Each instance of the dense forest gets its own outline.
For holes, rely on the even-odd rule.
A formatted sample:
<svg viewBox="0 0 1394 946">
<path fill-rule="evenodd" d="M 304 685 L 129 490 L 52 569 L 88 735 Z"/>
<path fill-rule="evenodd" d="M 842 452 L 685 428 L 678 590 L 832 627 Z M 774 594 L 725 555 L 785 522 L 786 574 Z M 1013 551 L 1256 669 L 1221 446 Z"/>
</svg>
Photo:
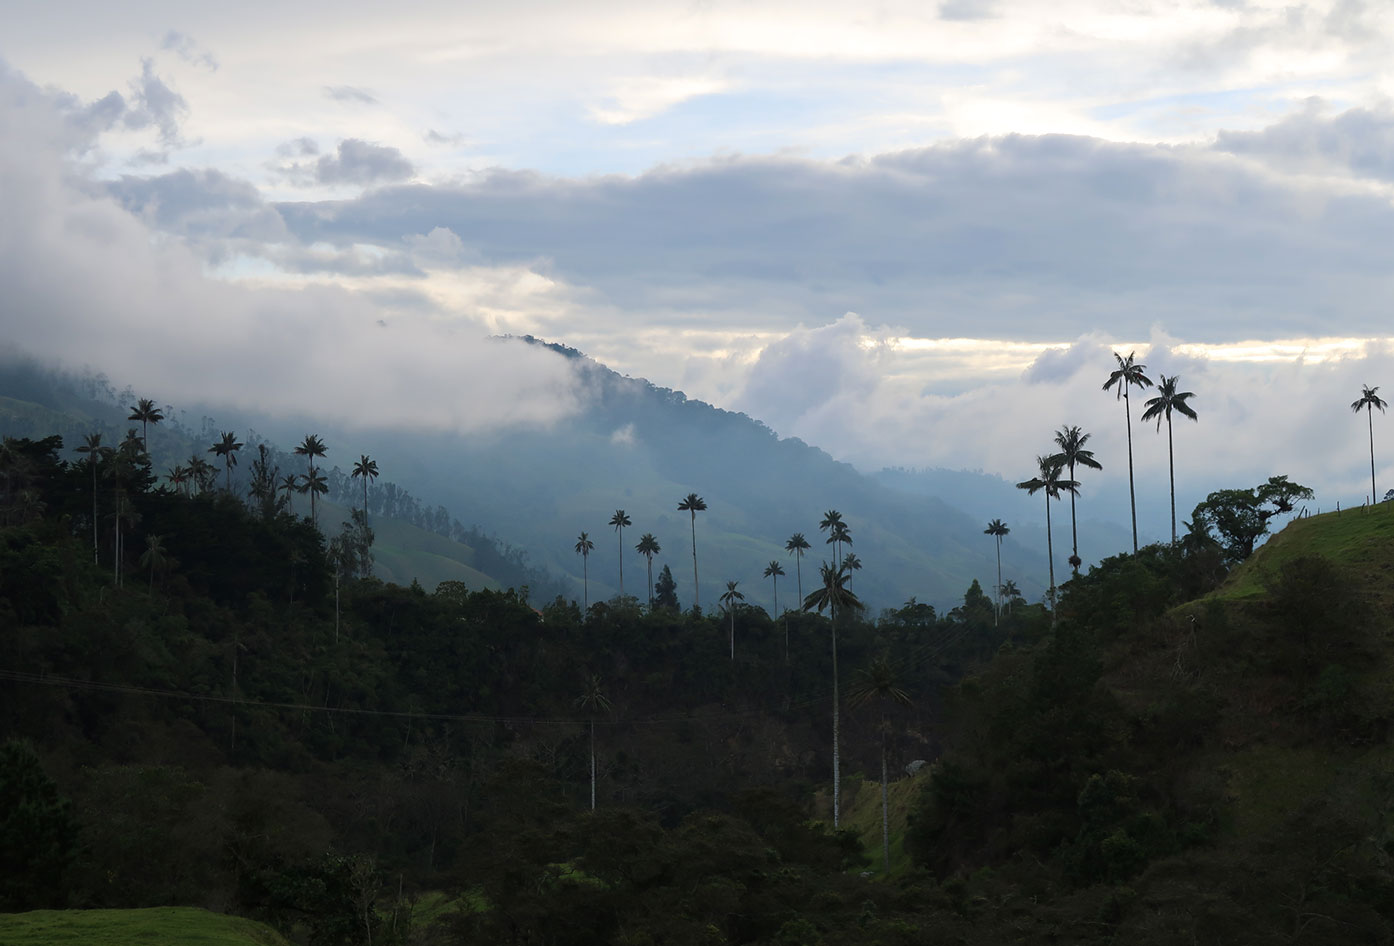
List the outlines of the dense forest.
<svg viewBox="0 0 1394 946">
<path fill-rule="evenodd" d="M 844 594 L 840 610 L 818 610 L 835 583 L 804 576 L 809 608 L 776 610 L 733 598 L 724 612 L 676 611 L 670 571 L 652 607 L 631 595 L 591 603 L 444 583 L 432 593 L 361 577 L 373 536 L 361 518 L 332 530 L 232 490 L 182 491 L 158 483 L 145 454 L 131 446 L 122 463 L 50 438 L 6 440 L 0 472 L 0 738 L 0 909 L 191 904 L 261 918 L 303 943 L 625 943 L 1384 942 L 1394 930 L 1394 839 L 1386 815 L 1391 775 L 1387 568 L 1394 564 L 1394 507 L 1302 520 L 1255 553 L 1236 531 L 1279 512 L 1262 488 L 1213 494 L 1185 540 L 1114 557 L 1063 584 L 1055 613 L 1016 597 L 998 610 L 975 581 L 944 614 L 916 600 L 869 615 Z M 897 861 L 838 822 L 831 781 L 840 755 L 840 793 L 888 777 L 912 799 Z"/>
</svg>

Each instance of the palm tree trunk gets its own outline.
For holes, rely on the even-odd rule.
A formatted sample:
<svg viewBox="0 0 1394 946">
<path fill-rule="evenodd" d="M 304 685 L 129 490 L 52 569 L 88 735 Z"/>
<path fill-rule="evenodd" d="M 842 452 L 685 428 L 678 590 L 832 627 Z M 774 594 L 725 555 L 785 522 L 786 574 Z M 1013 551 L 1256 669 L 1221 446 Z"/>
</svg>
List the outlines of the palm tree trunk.
<svg viewBox="0 0 1394 946">
<path fill-rule="evenodd" d="M 619 592 L 622 599 L 623 597 L 623 563 L 624 549 L 622 535 L 622 527 L 616 530 L 619 537 Z"/>
<path fill-rule="evenodd" d="M 694 608 L 700 608 L 699 593 L 697 556 L 695 542 L 695 511 L 691 512 L 692 532 L 692 550 L 694 573 Z"/>
<path fill-rule="evenodd" d="M 591 783 L 590 802 L 590 807 L 593 812 L 596 807 L 596 762 L 594 742 L 594 719 L 590 719 L 590 779 Z"/>
<path fill-rule="evenodd" d="M 883 847 L 884 868 L 888 874 L 890 863 L 888 812 L 888 786 L 887 767 L 886 734 L 887 722 L 883 713 L 881 740 L 881 796 Z"/>
<path fill-rule="evenodd" d="M 96 455 L 94 451 L 91 457 L 93 468 L 93 536 L 94 558 L 94 565 L 98 564 L 98 516 L 97 493 L 96 466 Z"/>
<path fill-rule="evenodd" d="M 1055 598 L 1055 585 L 1053 569 L 1053 543 L 1050 510 L 1049 495 L 1047 490 L 1046 495 L 1047 525 L 1048 529 L 1048 552 L 1049 574 L 1049 590 L 1048 597 L 1050 602 L 1052 617 L 1052 625 L 1054 625 L 1056 617 Z"/>
<path fill-rule="evenodd" d="M 798 599 L 801 604 L 804 599 L 802 594 L 801 579 L 801 550 L 796 550 L 796 572 L 798 592 Z"/>
<path fill-rule="evenodd" d="M 1129 469 L 1129 480 L 1133 549 L 1135 555 L 1138 550 L 1134 482 L 1133 461 L 1131 441 L 1131 422 L 1130 405 L 1127 390 L 1126 380 L 1124 386 L 1125 416 L 1127 424 L 1127 438 Z"/>
<path fill-rule="evenodd" d="M 734 624 L 735 604 L 733 600 L 731 604 L 730 623 L 730 658 L 733 663 L 734 660 Z"/>
<path fill-rule="evenodd" d="M 1371 481 L 1372 487 L 1371 498 L 1372 506 L 1378 502 L 1375 483 L 1375 466 L 1373 448 L 1372 412 L 1371 405 L 1367 403 L 1367 419 L 1369 426 L 1369 431 L 1371 462 Z"/>
<path fill-rule="evenodd" d="M 588 608 L 588 556 L 583 553 L 583 621 Z"/>
<path fill-rule="evenodd" d="M 996 607 L 994 627 L 998 626 L 1002 607 L 1001 591 L 1002 585 L 1001 574 L 1000 557 L 1001 535 L 995 537 L 996 541 L 997 561 L 997 582 L 995 590 Z"/>
<path fill-rule="evenodd" d="M 830 623 L 832 642 L 833 709 L 833 821 L 835 830 L 840 826 L 840 711 L 837 651 L 836 618 L 836 610 L 835 605 L 830 608 Z"/>
<path fill-rule="evenodd" d="M 1072 557 L 1077 560 L 1078 556 L 1077 530 L 1076 515 L 1076 494 L 1071 491 L 1071 514 L 1072 536 Z M 1075 463 L 1070 463 L 1069 468 L 1071 481 L 1075 481 Z M 1072 568 L 1075 574 L 1078 575 L 1078 566 L 1072 563 Z"/>
<path fill-rule="evenodd" d="M 1172 435 L 1172 423 L 1169 413 L 1167 417 L 1168 428 L 1169 474 L 1171 523 L 1171 540 L 1173 545 L 1177 542 L 1176 529 L 1175 496 L 1174 477 L 1174 451 Z"/>
<path fill-rule="evenodd" d="M 651 556 L 646 556 L 647 560 L 647 573 L 648 595 L 648 603 L 651 611 L 653 607 L 653 590 L 652 567 L 652 561 Z"/>
</svg>

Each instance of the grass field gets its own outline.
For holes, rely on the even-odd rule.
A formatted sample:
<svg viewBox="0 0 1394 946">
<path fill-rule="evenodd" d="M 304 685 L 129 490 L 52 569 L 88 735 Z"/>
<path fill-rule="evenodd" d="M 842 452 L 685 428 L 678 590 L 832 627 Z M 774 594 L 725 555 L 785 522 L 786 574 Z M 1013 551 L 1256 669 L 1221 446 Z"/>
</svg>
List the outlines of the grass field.
<svg viewBox="0 0 1394 946">
<path fill-rule="evenodd" d="M 244 918 L 212 913 L 202 909 L 186 907 L 161 907 L 148 909 L 41 911 L 0 915 L 0 942 L 7 946 L 58 946 L 62 944 L 80 944 L 84 946 L 287 946 L 287 941 L 266 926 Z"/>
</svg>

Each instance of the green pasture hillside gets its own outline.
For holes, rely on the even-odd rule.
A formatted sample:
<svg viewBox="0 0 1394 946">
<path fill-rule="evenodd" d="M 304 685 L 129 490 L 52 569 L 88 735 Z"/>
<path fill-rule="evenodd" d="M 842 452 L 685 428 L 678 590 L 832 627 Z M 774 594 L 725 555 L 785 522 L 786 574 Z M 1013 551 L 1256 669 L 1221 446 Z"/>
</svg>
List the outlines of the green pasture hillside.
<svg viewBox="0 0 1394 946">
<path fill-rule="evenodd" d="M 159 907 L 142 909 L 67 910 L 61 911 L 45 910 L 14 914 L 0 914 L 0 941 L 9 946 L 151 946 L 158 944 L 177 944 L 181 946 L 288 946 L 284 938 L 264 925 L 245 918 L 213 913 L 202 909 L 186 907 Z"/>
</svg>

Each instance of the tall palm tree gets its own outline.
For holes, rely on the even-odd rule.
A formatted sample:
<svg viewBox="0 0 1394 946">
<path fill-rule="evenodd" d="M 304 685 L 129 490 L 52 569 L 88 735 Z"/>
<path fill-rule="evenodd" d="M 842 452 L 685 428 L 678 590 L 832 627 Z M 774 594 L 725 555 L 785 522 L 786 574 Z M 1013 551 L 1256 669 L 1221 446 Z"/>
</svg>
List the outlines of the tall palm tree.
<svg viewBox="0 0 1394 946">
<path fill-rule="evenodd" d="M 803 600 L 803 596 L 801 584 L 801 558 L 803 553 L 812 547 L 801 532 L 796 532 L 786 541 L 785 550 L 796 557 L 796 577 L 799 602 Z"/>
<path fill-rule="evenodd" d="M 849 574 L 849 585 L 850 587 L 851 573 L 862 569 L 862 563 L 855 553 L 849 552 L 843 558 L 842 565 Z"/>
<path fill-rule="evenodd" d="M 156 407 L 152 399 L 140 398 L 138 404 L 131 407 L 132 412 L 127 419 L 133 421 L 140 421 L 142 425 L 142 434 L 141 438 L 142 450 L 148 454 L 148 425 L 152 423 L 159 424 L 164 418 L 162 410 Z"/>
<path fill-rule="evenodd" d="M 771 560 L 763 572 L 763 576 L 772 578 L 774 606 L 773 617 L 777 621 L 779 616 L 777 589 L 777 578 L 786 574 L 778 560 Z M 785 625 L 785 641 L 786 663 L 788 665 L 789 657 L 788 634 L 788 623 L 786 618 Z"/>
<path fill-rule="evenodd" d="M 76 448 L 76 452 L 87 455 L 92 472 L 93 514 L 92 512 L 94 564 L 98 563 L 98 537 L 97 472 L 98 462 L 103 454 L 100 433 L 93 433 L 86 435 L 84 444 Z"/>
<path fill-rule="evenodd" d="M 310 434 L 304 438 L 301 444 L 294 448 L 294 454 L 308 457 L 307 458 L 309 476 L 312 481 L 315 473 L 314 461 L 316 457 L 324 457 L 327 452 L 326 444 L 316 435 Z M 315 500 L 315 490 L 302 488 L 302 492 L 309 491 L 311 496 L 312 516 L 312 522 L 317 523 L 317 516 Z"/>
<path fill-rule="evenodd" d="M 881 797 L 884 870 L 889 871 L 890 861 L 888 806 L 887 738 L 889 729 L 888 704 L 909 705 L 911 701 L 909 695 L 900 685 L 897 673 L 886 656 L 877 657 L 867 668 L 859 670 L 849 693 L 850 705 L 855 708 L 875 699 L 881 706 L 880 746 L 881 766 Z"/>
<path fill-rule="evenodd" d="M 649 606 L 652 611 L 653 605 L 653 591 L 652 558 L 661 551 L 661 547 L 654 536 L 650 533 L 645 533 L 635 548 L 637 552 L 645 557 L 647 561 L 648 595 Z"/>
<path fill-rule="evenodd" d="M 293 494 L 300 491 L 299 482 L 299 477 L 294 474 L 287 474 L 281 481 L 279 485 L 287 500 L 287 510 L 293 517 Z"/>
<path fill-rule="evenodd" d="M 614 527 L 618 537 L 619 551 L 619 592 L 622 598 L 624 594 L 623 587 L 623 547 L 622 532 L 624 527 L 632 525 L 632 521 L 623 509 L 617 509 L 608 524 Z"/>
<path fill-rule="evenodd" d="M 1020 591 L 1013 579 L 1007 579 L 1001 586 L 1001 594 L 1007 605 L 1007 611 L 1011 614 L 1011 604 L 1016 598 L 1020 596 Z"/>
<path fill-rule="evenodd" d="M 368 488 L 370 480 L 375 480 L 380 475 L 377 463 L 366 454 L 360 456 L 360 460 L 355 463 L 351 474 L 352 478 L 363 478 L 363 513 L 365 526 L 368 520 L 367 501 Z"/>
<path fill-rule="evenodd" d="M 1158 432 L 1163 418 L 1168 426 L 1169 472 L 1171 519 L 1171 540 L 1174 545 L 1177 541 L 1174 478 L 1174 451 L 1172 433 L 1172 415 L 1174 411 L 1194 421 L 1198 420 L 1197 414 L 1186 402 L 1196 395 L 1192 392 L 1177 392 L 1179 376 L 1168 377 L 1164 375 L 1159 375 L 1158 394 L 1145 402 L 1145 410 L 1141 416 L 1141 420 L 1156 419 Z"/>
<path fill-rule="evenodd" d="M 692 552 L 694 572 L 694 609 L 700 609 L 700 604 L 698 585 L 698 577 L 697 556 L 695 542 L 695 512 L 707 510 L 707 506 L 704 500 L 695 493 L 690 493 L 680 501 L 677 507 L 677 511 L 689 511 L 691 518 L 692 540 Z"/>
<path fill-rule="evenodd" d="M 1352 411 L 1358 413 L 1362 408 L 1366 410 L 1369 429 L 1371 464 L 1371 504 L 1378 504 L 1378 496 L 1375 485 L 1375 467 L 1373 445 L 1372 408 L 1378 408 L 1383 413 L 1387 406 L 1387 402 L 1377 396 L 1378 386 L 1372 387 L 1362 384 L 1362 397 L 1351 404 Z"/>
<path fill-rule="evenodd" d="M 583 614 L 588 611 L 588 556 L 594 548 L 594 542 L 590 540 L 586 531 L 581 531 L 575 546 L 575 552 L 583 557 Z"/>
<path fill-rule="evenodd" d="M 1051 527 L 1050 502 L 1052 498 L 1059 499 L 1061 491 L 1072 492 L 1077 491 L 1078 485 L 1074 480 L 1061 480 L 1062 466 L 1054 462 L 1054 456 L 1038 456 L 1037 460 L 1039 472 L 1038 476 L 1016 484 L 1017 488 L 1026 489 L 1031 496 L 1040 491 L 1045 492 L 1047 521 L 1049 576 L 1050 580 L 1049 595 L 1052 611 L 1052 623 L 1055 618 L 1055 585 L 1053 567 L 1053 543 Z"/>
<path fill-rule="evenodd" d="M 300 480 L 299 492 L 310 494 L 312 509 L 312 522 L 317 528 L 317 517 L 315 512 L 316 496 L 325 494 L 329 491 L 327 479 L 321 469 L 313 469 L 311 473 L 303 476 Z"/>
<path fill-rule="evenodd" d="M 1061 450 L 1051 458 L 1061 463 L 1068 469 L 1069 479 L 1074 480 L 1076 465 L 1102 471 L 1102 466 L 1094 457 L 1093 452 L 1084 446 L 1090 438 L 1091 434 L 1083 433 L 1078 426 L 1066 426 L 1057 431 L 1054 440 Z M 1072 554 L 1069 562 L 1076 575 L 1082 561 L 1078 554 L 1075 506 L 1075 494 L 1071 493 Z"/>
<path fill-rule="evenodd" d="M 1125 404 L 1125 416 L 1127 425 L 1130 501 L 1132 524 L 1133 548 L 1135 554 L 1138 548 L 1131 434 L 1131 417 L 1129 399 L 1129 387 L 1136 386 L 1142 389 L 1152 386 L 1153 382 L 1144 373 L 1145 365 L 1134 362 L 1135 352 L 1130 352 L 1126 359 L 1114 351 L 1117 366 L 1102 387 L 1106 391 L 1116 386 L 1116 398 L 1121 398 Z"/>
<path fill-rule="evenodd" d="M 837 657 L 838 653 L 836 623 L 839 611 L 846 613 L 863 609 L 863 604 L 850 589 L 847 582 L 848 575 L 845 569 L 835 568 L 825 561 L 820 568 L 822 587 L 812 590 L 803 603 L 803 610 L 829 611 L 832 644 L 833 750 L 833 817 L 835 830 L 840 824 L 840 701 Z"/>
<path fill-rule="evenodd" d="M 597 712 L 607 712 L 611 707 L 611 703 L 602 692 L 599 675 L 591 674 L 586 681 L 581 696 L 577 698 L 576 705 L 587 712 L 589 726 L 590 756 L 591 810 L 594 811 L 596 806 L 596 775 L 597 771 L 595 749 L 595 716 Z"/>
<path fill-rule="evenodd" d="M 829 532 L 829 537 L 824 544 L 834 544 L 833 555 L 833 567 L 839 567 L 841 563 L 839 535 L 847 530 L 841 514 L 838 510 L 832 509 L 826 511 L 823 518 L 819 524 L 820 531 Z"/>
<path fill-rule="evenodd" d="M 146 549 L 139 560 L 138 564 L 143 567 L 150 567 L 149 591 L 153 593 L 153 581 L 155 573 L 158 569 L 163 569 L 167 563 L 168 559 L 167 551 L 163 544 L 163 538 L 159 535 L 151 534 L 147 536 Z"/>
<path fill-rule="evenodd" d="M 243 444 L 237 441 L 233 432 L 222 432 L 220 441 L 216 442 L 208 451 L 223 459 L 225 464 L 225 491 L 231 493 L 230 474 L 231 467 L 237 465 L 236 453 L 240 450 Z"/>
<path fill-rule="evenodd" d="M 983 533 L 994 537 L 996 542 L 997 580 L 995 587 L 996 608 L 995 613 L 995 627 L 999 623 L 1001 608 L 1001 590 L 1002 582 L 1001 575 L 1000 552 L 1002 539 L 1010 532 L 1009 528 L 1001 519 L 993 519 Z"/>
<path fill-rule="evenodd" d="M 734 662 L 734 620 L 737 603 L 745 600 L 745 595 L 737 590 L 738 581 L 728 581 L 726 590 L 719 598 L 728 611 L 730 618 L 730 659 Z"/>
</svg>

